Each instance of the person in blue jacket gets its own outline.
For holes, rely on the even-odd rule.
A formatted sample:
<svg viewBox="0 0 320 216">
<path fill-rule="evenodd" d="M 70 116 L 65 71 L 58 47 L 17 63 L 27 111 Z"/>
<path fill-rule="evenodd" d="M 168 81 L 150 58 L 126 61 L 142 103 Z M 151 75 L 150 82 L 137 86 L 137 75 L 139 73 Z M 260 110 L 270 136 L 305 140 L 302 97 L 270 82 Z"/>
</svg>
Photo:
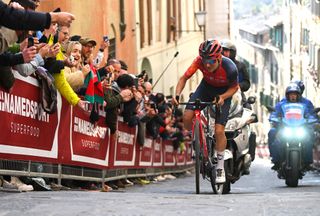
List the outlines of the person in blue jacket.
<svg viewBox="0 0 320 216">
<path fill-rule="evenodd" d="M 290 83 L 286 89 L 285 93 L 286 97 L 276 104 L 275 111 L 271 113 L 269 120 L 273 118 L 278 118 L 284 115 L 281 108 L 284 104 L 291 103 L 302 103 L 305 107 L 305 114 L 311 117 L 316 118 L 314 112 L 314 107 L 311 101 L 301 96 L 304 90 L 304 86 L 302 81 L 295 81 Z M 275 165 L 271 169 L 278 170 L 281 163 L 281 145 L 280 141 L 277 137 L 278 128 L 276 124 L 273 124 L 268 134 L 268 140 L 270 155 L 274 164 Z M 309 169 L 312 162 L 313 164 L 312 146 L 314 138 L 312 132 L 308 140 L 307 139 L 304 157 L 304 162 L 307 166 L 305 168 Z"/>
</svg>

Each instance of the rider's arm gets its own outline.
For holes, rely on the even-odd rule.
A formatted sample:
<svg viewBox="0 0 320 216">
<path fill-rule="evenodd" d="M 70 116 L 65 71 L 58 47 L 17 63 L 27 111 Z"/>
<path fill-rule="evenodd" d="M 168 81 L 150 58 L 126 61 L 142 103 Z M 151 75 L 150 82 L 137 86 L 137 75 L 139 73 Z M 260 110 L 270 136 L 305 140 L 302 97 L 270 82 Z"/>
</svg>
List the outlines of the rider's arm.
<svg viewBox="0 0 320 216">
<path fill-rule="evenodd" d="M 175 99 L 177 95 L 179 97 L 185 86 L 187 80 L 198 70 L 199 66 L 199 62 L 201 61 L 199 57 L 197 57 L 189 67 L 185 73 L 180 78 L 177 84 L 176 89 Z"/>
<path fill-rule="evenodd" d="M 275 107 L 275 111 L 270 114 L 269 120 L 271 120 L 273 118 L 277 118 L 282 117 L 282 112 L 281 107 L 283 103 L 287 103 L 283 100 L 281 100 L 281 101 L 277 103 Z"/>
<path fill-rule="evenodd" d="M 228 98 L 233 96 L 233 94 L 235 94 L 239 88 L 239 85 L 237 84 L 235 85 L 234 85 L 228 88 L 228 90 L 224 93 L 220 95 L 220 99 L 221 98 L 224 100 Z"/>
<path fill-rule="evenodd" d="M 245 65 L 246 64 L 244 64 L 240 62 L 239 65 L 240 65 L 239 70 L 239 77 L 241 72 L 242 76 L 242 79 L 239 84 L 240 86 L 241 91 L 243 92 L 247 91 L 250 87 L 250 81 L 249 74 Z"/>
<path fill-rule="evenodd" d="M 227 91 L 220 95 L 220 99 L 224 100 L 228 98 L 232 97 L 232 95 L 236 93 L 239 88 L 238 77 L 238 71 L 236 65 L 231 62 L 233 61 L 229 60 L 226 60 L 226 67 L 227 77 L 229 81 L 229 87 Z M 229 62 L 228 61 L 232 63 L 227 64 Z"/>
<path fill-rule="evenodd" d="M 181 76 L 177 84 L 176 88 L 176 92 L 175 96 L 180 96 L 180 95 L 184 88 L 186 83 L 189 78 L 183 75 L 184 76 Z"/>
</svg>

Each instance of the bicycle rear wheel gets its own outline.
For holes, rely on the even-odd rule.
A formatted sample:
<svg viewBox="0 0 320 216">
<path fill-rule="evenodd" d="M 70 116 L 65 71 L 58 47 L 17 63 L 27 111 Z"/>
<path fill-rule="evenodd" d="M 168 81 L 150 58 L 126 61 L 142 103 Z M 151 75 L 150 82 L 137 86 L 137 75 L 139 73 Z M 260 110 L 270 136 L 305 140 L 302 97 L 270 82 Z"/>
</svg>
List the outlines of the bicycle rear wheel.
<svg viewBox="0 0 320 216">
<path fill-rule="evenodd" d="M 199 122 L 200 121 L 196 120 L 194 130 L 194 134 L 193 141 L 195 153 L 195 176 L 196 190 L 196 194 L 199 194 L 200 192 L 200 145 L 199 126 Z"/>
</svg>

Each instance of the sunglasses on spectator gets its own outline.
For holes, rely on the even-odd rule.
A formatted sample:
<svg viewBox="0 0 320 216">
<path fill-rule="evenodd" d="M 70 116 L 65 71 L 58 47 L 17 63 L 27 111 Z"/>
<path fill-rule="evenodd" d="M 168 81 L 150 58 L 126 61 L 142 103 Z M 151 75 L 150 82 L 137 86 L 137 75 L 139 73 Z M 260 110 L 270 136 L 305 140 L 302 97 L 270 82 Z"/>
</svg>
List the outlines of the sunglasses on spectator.
<svg viewBox="0 0 320 216">
<path fill-rule="evenodd" d="M 205 59 L 203 58 L 202 60 L 203 64 L 215 64 L 216 60 L 217 59 Z"/>
</svg>

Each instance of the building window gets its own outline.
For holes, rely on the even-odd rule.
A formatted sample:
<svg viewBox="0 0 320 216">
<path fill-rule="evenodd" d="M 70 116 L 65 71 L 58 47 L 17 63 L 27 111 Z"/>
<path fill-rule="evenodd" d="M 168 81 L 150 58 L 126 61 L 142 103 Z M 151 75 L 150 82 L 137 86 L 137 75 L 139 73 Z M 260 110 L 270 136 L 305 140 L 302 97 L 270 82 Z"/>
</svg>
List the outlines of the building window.
<svg viewBox="0 0 320 216">
<path fill-rule="evenodd" d="M 153 38 L 153 34 L 152 29 L 153 31 L 152 18 L 152 5 L 151 0 L 147 0 L 147 9 L 148 7 L 147 14 L 147 18 L 148 34 L 148 44 L 151 45 Z"/>
<path fill-rule="evenodd" d="M 140 48 L 143 48 L 145 44 L 145 34 L 144 17 L 144 0 L 140 0 L 139 3 L 139 15 L 140 31 Z"/>
<path fill-rule="evenodd" d="M 270 30 L 270 34 L 272 42 L 272 44 L 276 47 L 280 49 L 281 52 L 283 49 L 283 25 L 279 25 L 277 26 L 276 26 Z"/>
<path fill-rule="evenodd" d="M 312 0 L 311 7 L 311 13 L 316 16 L 320 16 L 320 1 L 318 0 Z"/>
<path fill-rule="evenodd" d="M 156 41 L 161 41 L 161 24 L 162 16 L 161 11 L 162 13 L 161 9 L 162 3 L 161 5 L 162 1 L 161 0 L 157 0 L 156 5 L 156 15 L 155 20 L 156 36 Z"/>
<path fill-rule="evenodd" d="M 110 38 L 109 41 L 110 44 L 108 48 L 108 55 L 109 53 L 108 59 L 115 58 L 116 58 L 116 39 L 114 38 Z"/>
<path fill-rule="evenodd" d="M 309 32 L 311 32 L 307 29 L 303 29 L 302 32 L 302 45 L 307 46 L 309 42 Z"/>
<path fill-rule="evenodd" d="M 120 39 L 121 41 L 124 40 L 125 36 L 126 25 L 125 22 L 125 13 L 124 0 L 120 0 L 120 25 L 119 23 L 120 31 Z"/>
</svg>

